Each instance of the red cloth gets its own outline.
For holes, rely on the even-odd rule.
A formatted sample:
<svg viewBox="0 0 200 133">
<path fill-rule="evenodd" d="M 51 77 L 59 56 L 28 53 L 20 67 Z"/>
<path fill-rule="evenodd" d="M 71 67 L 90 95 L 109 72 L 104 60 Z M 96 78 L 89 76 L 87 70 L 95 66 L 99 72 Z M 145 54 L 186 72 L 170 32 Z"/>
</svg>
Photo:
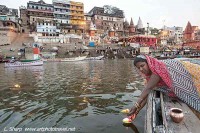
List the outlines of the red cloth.
<svg viewBox="0 0 200 133">
<path fill-rule="evenodd" d="M 173 81 L 171 79 L 170 75 L 166 66 L 164 62 L 160 61 L 155 58 L 149 57 L 151 56 L 146 56 L 145 54 L 145 58 L 146 57 L 149 68 L 152 72 L 153 73 L 161 77 L 162 80 L 156 85 L 159 86 L 166 86 L 173 91 L 173 89 L 172 85 Z M 149 80 L 149 76 L 146 75 L 147 82 Z M 170 94 L 170 96 L 174 96 L 174 94 Z"/>
<path fill-rule="evenodd" d="M 39 48 L 33 48 L 33 54 L 40 54 Z"/>
</svg>

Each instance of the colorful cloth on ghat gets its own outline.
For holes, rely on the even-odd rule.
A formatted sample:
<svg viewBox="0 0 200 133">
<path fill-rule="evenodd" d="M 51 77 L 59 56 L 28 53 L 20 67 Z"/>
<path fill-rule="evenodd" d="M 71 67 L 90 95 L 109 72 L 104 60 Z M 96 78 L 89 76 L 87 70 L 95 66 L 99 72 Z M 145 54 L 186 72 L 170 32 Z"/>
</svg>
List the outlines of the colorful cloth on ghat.
<svg viewBox="0 0 200 133">
<path fill-rule="evenodd" d="M 160 76 L 161 78 L 168 87 L 170 90 L 170 96 L 172 96 L 174 95 L 180 99 L 191 107 L 200 112 L 200 98 L 197 91 L 197 88 L 194 83 L 191 75 L 184 67 L 184 66 L 181 62 L 177 60 L 173 60 L 169 59 L 170 60 L 164 60 L 160 61 L 154 58 L 147 56 L 146 55 L 147 62 L 151 71 L 155 74 Z M 162 83 L 162 81 L 159 82 Z"/>
<path fill-rule="evenodd" d="M 188 61 L 181 61 L 181 62 L 187 70 L 191 75 L 194 83 L 196 87 L 199 94 L 200 96 L 200 65 L 195 64 L 191 63 Z"/>
</svg>

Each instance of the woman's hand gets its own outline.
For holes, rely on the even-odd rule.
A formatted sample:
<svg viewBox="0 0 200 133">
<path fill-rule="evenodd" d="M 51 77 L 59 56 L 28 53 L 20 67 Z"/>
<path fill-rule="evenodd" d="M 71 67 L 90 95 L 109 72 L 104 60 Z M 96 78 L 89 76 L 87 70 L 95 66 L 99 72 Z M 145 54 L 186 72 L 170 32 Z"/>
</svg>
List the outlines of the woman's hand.
<svg viewBox="0 0 200 133">
<path fill-rule="evenodd" d="M 130 112 L 126 115 L 130 116 L 136 113 L 137 109 L 134 105 L 130 110 Z"/>
</svg>

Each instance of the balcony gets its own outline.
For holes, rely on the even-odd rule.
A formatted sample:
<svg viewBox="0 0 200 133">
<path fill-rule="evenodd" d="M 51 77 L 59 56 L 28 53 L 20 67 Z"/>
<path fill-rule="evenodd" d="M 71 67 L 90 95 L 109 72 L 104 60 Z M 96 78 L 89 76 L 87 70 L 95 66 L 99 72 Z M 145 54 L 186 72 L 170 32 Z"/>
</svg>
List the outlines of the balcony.
<svg viewBox="0 0 200 133">
<path fill-rule="evenodd" d="M 42 12 L 49 13 L 53 13 L 53 10 L 48 10 L 36 9 L 29 9 L 31 8 L 27 9 L 27 11 L 36 12 Z"/>
<path fill-rule="evenodd" d="M 52 12 L 55 14 L 61 14 L 66 15 L 70 15 L 70 12 L 65 12 L 57 11 Z"/>
<path fill-rule="evenodd" d="M 70 7 L 66 7 L 58 6 L 54 6 L 54 10 L 55 8 L 62 9 L 70 9 Z"/>
</svg>

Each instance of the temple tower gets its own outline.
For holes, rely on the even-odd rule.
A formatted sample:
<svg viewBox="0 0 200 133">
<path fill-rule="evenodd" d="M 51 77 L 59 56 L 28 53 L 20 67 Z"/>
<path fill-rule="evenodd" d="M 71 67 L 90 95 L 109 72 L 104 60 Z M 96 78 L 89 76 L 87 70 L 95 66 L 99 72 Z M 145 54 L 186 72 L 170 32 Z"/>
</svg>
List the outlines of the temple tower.
<svg viewBox="0 0 200 133">
<path fill-rule="evenodd" d="M 193 31 L 191 23 L 188 21 L 187 25 L 184 32 L 184 40 L 188 41 L 186 40 L 192 40 L 192 35 Z"/>
<path fill-rule="evenodd" d="M 137 29 L 143 29 L 143 27 L 144 29 L 143 24 L 141 19 L 140 16 L 137 24 Z"/>
<path fill-rule="evenodd" d="M 134 35 L 135 31 L 134 23 L 133 22 L 132 17 L 131 19 L 129 29 L 129 34 L 130 36 Z"/>
<path fill-rule="evenodd" d="M 124 35 L 127 36 L 129 35 L 129 23 L 126 19 L 123 24 Z"/>
</svg>

